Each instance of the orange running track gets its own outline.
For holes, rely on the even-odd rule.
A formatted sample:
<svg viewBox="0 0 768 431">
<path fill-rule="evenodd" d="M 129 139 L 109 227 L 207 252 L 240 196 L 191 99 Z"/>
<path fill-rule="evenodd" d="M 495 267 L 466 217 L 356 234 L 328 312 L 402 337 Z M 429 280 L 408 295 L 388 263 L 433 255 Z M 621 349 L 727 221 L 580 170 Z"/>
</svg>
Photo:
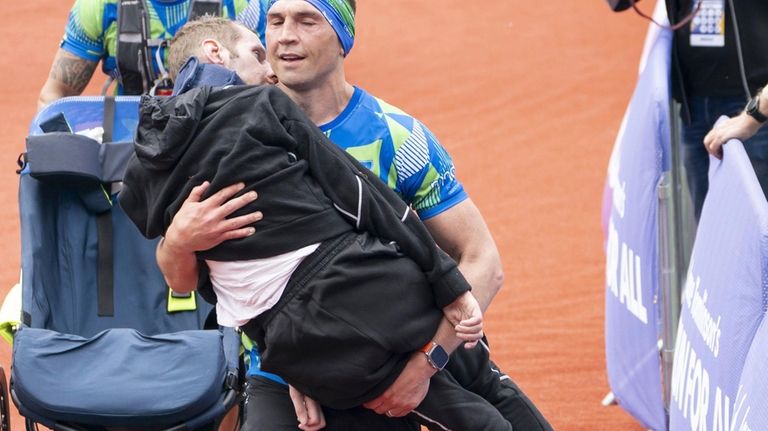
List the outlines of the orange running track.
<svg viewBox="0 0 768 431">
<path fill-rule="evenodd" d="M 485 216 L 502 254 L 507 283 L 489 310 L 486 322 L 494 358 L 540 407 L 557 430 L 642 430 L 620 407 L 601 407 L 600 401 L 607 392 L 603 331 L 604 302 L 602 234 L 600 226 L 601 197 L 608 158 L 625 108 L 635 83 L 647 23 L 630 12 L 612 14 L 604 0 L 525 1 L 521 0 L 363 0 L 359 2 L 357 43 L 347 62 L 348 79 L 424 121 L 453 155 L 461 181 Z M 20 255 L 15 160 L 23 148 L 28 125 L 34 114 L 37 96 L 63 32 L 70 0 L 2 1 L 0 16 L 6 17 L 0 35 L 6 42 L 5 56 L 0 59 L 0 141 L 3 151 L 0 161 L 0 231 L 5 246 L 0 247 L 0 295 L 18 280 Z M 11 348 L 4 343 L 0 347 L 0 364 L 9 372 Z M 99 72 L 86 94 L 97 94 L 103 79 Z M 23 430 L 23 421 L 16 415 L 12 417 L 14 430 Z M 642 1 L 641 8 L 651 12 L 654 1 Z"/>
</svg>

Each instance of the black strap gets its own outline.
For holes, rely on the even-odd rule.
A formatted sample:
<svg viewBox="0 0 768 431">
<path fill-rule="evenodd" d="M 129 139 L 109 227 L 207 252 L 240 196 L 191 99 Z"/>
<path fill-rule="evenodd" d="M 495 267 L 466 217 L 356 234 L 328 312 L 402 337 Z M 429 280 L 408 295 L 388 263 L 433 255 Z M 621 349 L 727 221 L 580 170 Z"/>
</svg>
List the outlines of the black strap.
<svg viewBox="0 0 768 431">
<path fill-rule="evenodd" d="M 112 215 L 110 210 L 100 214 L 96 217 L 98 250 L 97 253 L 97 290 L 98 316 L 114 316 L 114 296 L 113 273 L 113 248 Z M 103 132 L 103 142 L 111 142 L 113 138 L 114 123 L 115 117 L 115 99 L 111 96 L 106 96 L 104 100 Z"/>
<path fill-rule="evenodd" d="M 149 20 L 144 0 L 120 0 L 118 4 L 116 56 L 118 75 L 118 79 L 123 88 L 123 93 L 127 95 L 137 95 L 148 93 L 153 85 L 156 75 L 152 65 L 150 50 L 148 46 L 149 32 Z"/>
<path fill-rule="evenodd" d="M 110 210 L 97 216 L 96 220 L 98 239 L 97 274 L 97 290 L 98 312 L 98 316 L 114 316 L 113 263 L 113 246 L 112 223 L 112 215 Z"/>
<path fill-rule="evenodd" d="M 207 15 L 216 17 L 221 16 L 221 0 L 192 0 L 189 10 L 188 21 L 192 21 L 203 16 Z"/>
<path fill-rule="evenodd" d="M 103 133 L 102 142 L 113 142 L 114 121 L 115 117 L 115 98 L 112 96 L 105 96 L 104 98 Z"/>
</svg>

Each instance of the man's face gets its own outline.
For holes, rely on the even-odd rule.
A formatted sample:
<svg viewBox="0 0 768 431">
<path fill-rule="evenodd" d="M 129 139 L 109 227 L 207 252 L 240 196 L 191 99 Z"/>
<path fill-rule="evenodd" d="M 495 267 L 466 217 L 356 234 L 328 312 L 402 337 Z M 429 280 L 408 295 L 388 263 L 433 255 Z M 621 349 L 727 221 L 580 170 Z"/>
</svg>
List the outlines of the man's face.
<svg viewBox="0 0 768 431">
<path fill-rule="evenodd" d="M 276 84 L 277 81 L 274 73 L 269 63 L 266 58 L 266 52 L 257 35 L 241 25 L 237 25 L 238 32 L 240 33 L 240 37 L 233 48 L 232 52 L 228 52 L 225 61 L 225 67 L 235 71 L 244 82 L 249 85 Z"/>
<path fill-rule="evenodd" d="M 308 89 L 323 84 L 328 77 L 343 68 L 343 50 L 335 32 L 321 12 L 304 0 L 280 0 L 272 6 L 268 13 L 266 31 L 268 58 L 281 83 L 287 87 L 296 90 Z"/>
</svg>

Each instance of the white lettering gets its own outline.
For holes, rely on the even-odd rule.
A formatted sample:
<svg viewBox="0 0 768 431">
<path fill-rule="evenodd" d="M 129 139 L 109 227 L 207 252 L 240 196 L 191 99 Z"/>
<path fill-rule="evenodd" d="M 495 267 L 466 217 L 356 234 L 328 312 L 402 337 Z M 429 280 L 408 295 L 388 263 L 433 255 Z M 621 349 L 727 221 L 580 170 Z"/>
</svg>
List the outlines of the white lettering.
<svg viewBox="0 0 768 431">
<path fill-rule="evenodd" d="M 709 374 L 693 347 L 682 324 L 678 331 L 671 382 L 671 396 L 670 409 L 677 409 L 687 421 L 692 431 L 753 431 L 748 422 L 750 408 L 746 403 L 747 395 L 740 386 L 733 403 L 730 398 L 719 386 L 715 386 L 714 398 L 711 395 Z M 712 410 L 712 421 L 711 428 L 708 427 L 708 414 Z M 714 404 L 710 405 L 711 399 Z"/>
<path fill-rule="evenodd" d="M 715 396 L 715 402 L 713 416 L 713 431 L 731 431 L 730 418 L 730 401 L 728 396 L 723 394 L 721 388 L 717 385 Z"/>
<path fill-rule="evenodd" d="M 694 262 L 692 259 L 686 281 L 684 295 L 684 303 L 689 308 L 694 325 L 703 339 L 708 348 L 713 354 L 716 359 L 719 355 L 721 331 L 720 327 L 721 319 L 720 315 L 715 319 L 707 307 L 708 293 L 707 289 L 701 292 L 701 278 L 693 274 Z"/>
<path fill-rule="evenodd" d="M 621 243 L 621 249 L 620 272 L 620 278 L 619 299 L 621 303 L 626 305 L 628 310 L 642 322 L 647 324 L 647 310 L 642 303 L 641 264 L 640 257 L 635 255 L 632 249 L 629 248 L 626 243 Z"/>
<path fill-rule="evenodd" d="M 620 167 L 620 162 L 621 152 L 619 151 L 620 145 L 620 140 L 617 138 L 614 150 L 609 161 L 608 174 L 608 181 L 612 196 L 612 204 L 621 218 L 624 218 L 625 213 L 626 193 L 626 182 L 622 182 L 619 175 Z"/>
<path fill-rule="evenodd" d="M 606 279 L 608 287 L 615 297 L 618 297 L 618 278 L 619 256 L 619 242 L 618 233 L 612 219 L 611 219 L 609 223 L 607 244 L 606 245 Z"/>
<path fill-rule="evenodd" d="M 696 381 L 695 368 L 697 357 L 695 350 L 691 349 L 688 362 L 686 369 L 685 392 L 683 404 L 683 417 L 687 419 L 689 410 L 693 410 L 693 392 Z M 691 412 L 692 416 L 693 412 Z"/>
<path fill-rule="evenodd" d="M 741 384 L 738 390 L 733 408 L 734 408 L 732 419 L 729 431 L 752 431 L 752 429 L 749 425 L 748 420 L 749 414 L 751 407 L 746 407 L 746 409 L 742 410 L 746 403 L 748 396 L 747 392 L 742 392 L 743 388 Z M 743 415 L 740 420 L 739 418 L 743 411 Z M 738 429 L 736 427 L 738 423 Z"/>
<path fill-rule="evenodd" d="M 704 368 L 695 350 L 692 349 L 685 330 L 680 325 L 676 346 L 676 358 L 674 362 L 671 386 L 671 406 L 675 406 L 682 414 L 683 418 L 688 420 L 692 431 L 707 431 L 707 416 L 709 409 L 709 394 L 710 380 L 708 371 Z"/>
<path fill-rule="evenodd" d="M 612 190 L 612 200 L 613 204 L 617 211 L 620 217 L 623 218 L 625 213 L 625 209 L 626 195 L 625 190 L 626 186 L 626 182 L 622 182 L 621 184 L 616 183 Z"/>
<path fill-rule="evenodd" d="M 683 325 L 680 325 L 678 332 L 675 349 L 675 359 L 673 363 L 673 367 L 671 387 L 672 404 L 677 403 L 677 409 L 683 411 L 683 397 L 685 385 L 685 371 L 691 349 L 690 343 Z"/>
<path fill-rule="evenodd" d="M 634 313 L 642 322 L 646 324 L 648 323 L 647 310 L 642 302 L 643 297 L 642 294 L 641 271 L 641 264 L 640 257 L 636 255 L 635 258 L 635 298 L 634 307 L 635 311 Z"/>
<path fill-rule="evenodd" d="M 625 305 L 630 313 L 646 325 L 648 322 L 648 312 L 643 303 L 642 278 L 642 265 L 640 257 L 620 239 L 612 218 L 608 227 L 608 237 L 606 243 L 606 283 L 609 291 Z"/>
<path fill-rule="evenodd" d="M 750 409 L 749 407 L 744 408 L 747 400 L 747 394 L 742 391 L 744 386 L 740 386 L 736 395 L 735 402 L 731 404 L 729 397 L 723 393 L 722 388 L 716 386 L 715 401 L 713 416 L 713 423 L 712 431 L 752 431 L 747 421 Z"/>
</svg>

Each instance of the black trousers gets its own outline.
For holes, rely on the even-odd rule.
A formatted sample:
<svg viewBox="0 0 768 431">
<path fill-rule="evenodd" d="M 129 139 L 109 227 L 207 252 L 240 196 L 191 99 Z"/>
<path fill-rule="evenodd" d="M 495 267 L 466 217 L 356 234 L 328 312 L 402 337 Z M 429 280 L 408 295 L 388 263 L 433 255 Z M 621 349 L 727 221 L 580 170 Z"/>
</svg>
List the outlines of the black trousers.
<svg viewBox="0 0 768 431">
<path fill-rule="evenodd" d="M 474 349 L 468 350 L 460 347 L 451 355 L 451 359 L 445 369 L 462 387 L 479 396 L 495 407 L 512 425 L 515 431 L 553 431 L 552 427 L 535 405 L 515 383 L 511 378 L 502 371 L 490 358 L 490 353 L 485 347 L 489 345 L 484 337 L 485 346 L 478 344 Z"/>
<path fill-rule="evenodd" d="M 486 353 L 459 348 L 453 354 L 446 370 L 433 376 L 429 386 L 440 393 L 439 397 L 428 398 L 416 409 L 417 413 L 401 418 L 390 418 L 363 407 L 339 410 L 324 407 L 323 411 L 327 424 L 326 431 L 418 431 L 421 424 L 434 431 L 446 430 L 433 416 L 436 409 L 441 416 L 446 411 L 465 417 L 456 419 L 469 422 L 465 428 L 453 428 L 457 431 L 499 430 L 532 431 L 549 431 L 553 429 L 537 408 L 514 382 L 490 361 L 482 360 Z M 247 380 L 242 431 L 296 431 L 298 424 L 287 386 L 260 376 L 249 376 Z M 492 406 L 506 420 L 498 421 L 498 414 L 488 409 Z M 475 420 L 484 419 L 485 423 Z"/>
<path fill-rule="evenodd" d="M 298 431 L 298 423 L 294 408 L 288 392 L 287 386 L 261 376 L 249 376 L 245 387 L 244 418 L 241 431 Z M 325 430 L 332 431 L 419 431 L 419 424 L 407 418 L 389 418 L 362 407 L 343 410 L 338 410 L 324 407 L 323 411 L 327 425 Z"/>
<path fill-rule="evenodd" d="M 442 314 L 435 306 L 428 283 L 415 264 L 401 255 L 393 245 L 384 243 L 365 234 L 353 234 L 324 244 L 295 271 L 281 299 L 273 309 L 243 327 L 246 333 L 260 345 L 263 369 L 280 375 L 304 393 L 337 410 L 327 409 L 328 429 L 363 430 L 378 429 L 409 429 L 413 425 L 406 420 L 393 421 L 357 406 L 379 395 L 395 380 L 410 355 L 425 343 L 434 333 Z M 528 399 L 514 385 L 508 386 L 491 364 L 487 350 L 479 345 L 474 350 L 459 349 L 450 362 L 450 367 L 432 378 L 427 396 L 414 412 L 413 419 L 433 429 L 476 430 L 511 430 L 514 422 L 520 421 L 523 430 L 547 429 L 548 425 Z M 249 385 L 244 429 L 271 431 L 296 428 L 295 414 L 286 388 L 252 378 Z"/>
</svg>

